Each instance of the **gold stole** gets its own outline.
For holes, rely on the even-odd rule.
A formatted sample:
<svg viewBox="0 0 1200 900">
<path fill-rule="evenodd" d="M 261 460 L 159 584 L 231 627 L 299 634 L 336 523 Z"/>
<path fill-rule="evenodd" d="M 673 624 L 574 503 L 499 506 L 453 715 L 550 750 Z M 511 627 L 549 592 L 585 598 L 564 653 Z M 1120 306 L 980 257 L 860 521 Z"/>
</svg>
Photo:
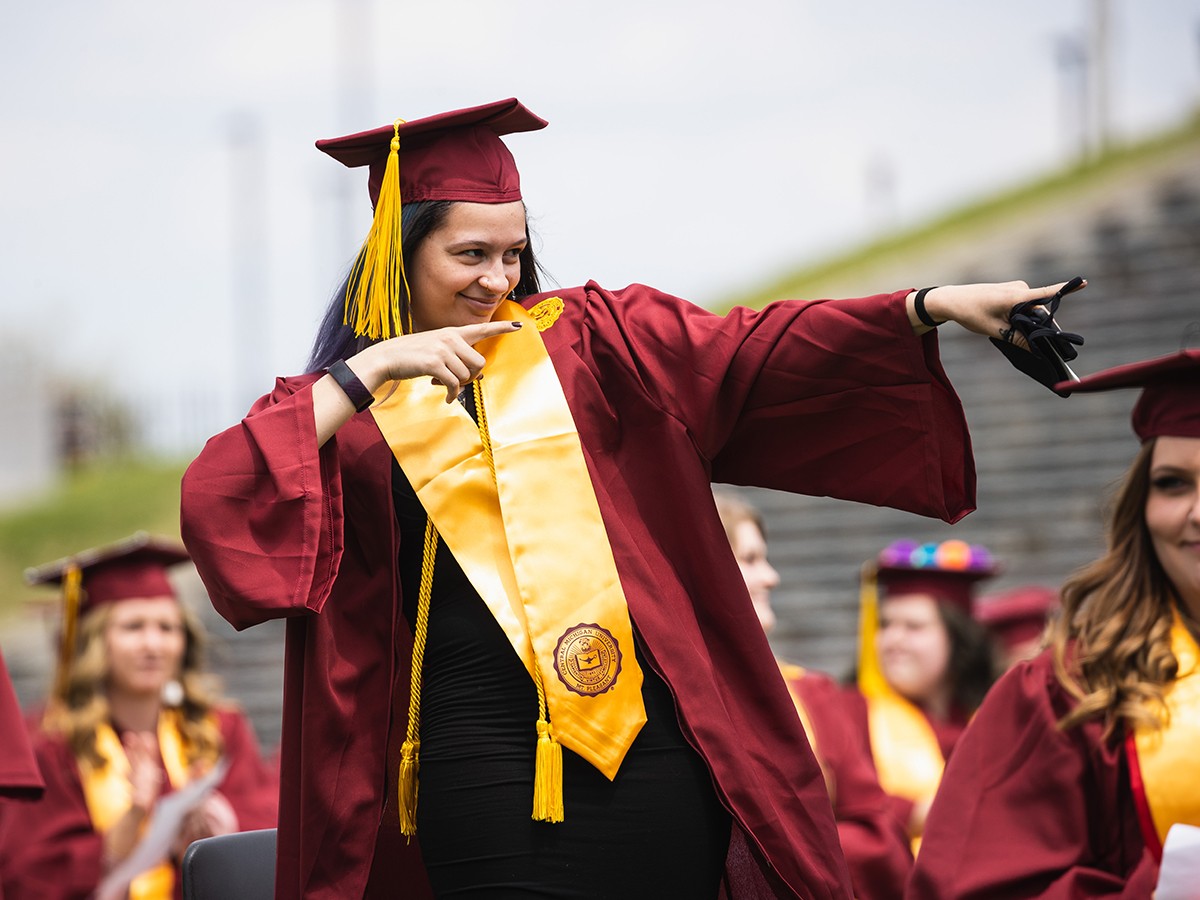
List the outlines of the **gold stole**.
<svg viewBox="0 0 1200 900">
<path fill-rule="evenodd" d="M 792 681 L 802 679 L 805 675 L 805 669 L 799 665 L 777 660 L 780 671 L 784 678 L 788 691 L 814 754 L 820 760 L 816 735 L 809 716 L 799 692 L 793 686 Z"/>
<path fill-rule="evenodd" d="M 85 760 L 79 761 L 84 797 L 94 829 L 102 835 L 107 833 L 130 808 L 132 800 L 132 788 L 129 780 L 130 765 L 119 737 L 110 725 L 103 723 L 97 727 L 96 750 L 108 764 L 97 767 Z M 158 739 L 161 756 L 171 785 L 176 790 L 188 782 L 189 776 L 183 739 L 179 726 L 179 713 L 173 709 L 160 714 L 158 725 Z M 170 900 L 174 895 L 174 866 L 169 862 L 164 862 L 134 878 L 129 888 L 129 900 Z"/>
<path fill-rule="evenodd" d="M 446 390 L 421 377 L 383 385 L 371 413 L 440 535 L 531 673 L 539 665 L 555 737 L 611 779 L 646 719 L 641 694 L 642 673 L 635 659 L 632 628 L 617 569 L 577 433 L 563 390 L 532 317 L 511 300 L 500 307 L 493 320 L 519 320 L 524 327 L 475 346 L 486 359 L 482 387 L 495 467 L 494 480 L 476 424 L 459 403 L 446 404 Z"/>
<path fill-rule="evenodd" d="M 1161 846 L 1171 825 L 1177 823 L 1200 826 L 1200 765 L 1197 754 L 1200 747 L 1200 649 L 1175 609 L 1171 635 L 1172 651 L 1178 663 L 1178 673 L 1173 684 L 1167 687 L 1164 698 L 1166 710 L 1160 710 L 1160 727 L 1137 726 L 1131 735 L 1137 769 L 1131 766 L 1131 775 L 1140 770 L 1140 791 L 1135 777 L 1134 791 L 1140 806 L 1147 808 Z"/>
<path fill-rule="evenodd" d="M 894 690 L 883 677 L 875 647 L 875 640 L 878 629 L 878 600 L 875 574 L 873 570 L 863 574 L 860 601 L 859 660 L 858 684 L 867 704 L 868 731 L 871 751 L 881 786 L 886 793 L 916 802 L 933 800 L 944 770 L 945 762 L 935 731 L 921 710 Z M 912 839 L 913 854 L 919 849 L 920 835 Z"/>
<path fill-rule="evenodd" d="M 944 759 L 935 733 L 923 713 L 914 705 L 892 690 L 885 693 L 867 697 L 870 743 L 880 782 L 885 792 L 915 801 L 928 800 L 935 794 L 944 769 Z"/>
</svg>

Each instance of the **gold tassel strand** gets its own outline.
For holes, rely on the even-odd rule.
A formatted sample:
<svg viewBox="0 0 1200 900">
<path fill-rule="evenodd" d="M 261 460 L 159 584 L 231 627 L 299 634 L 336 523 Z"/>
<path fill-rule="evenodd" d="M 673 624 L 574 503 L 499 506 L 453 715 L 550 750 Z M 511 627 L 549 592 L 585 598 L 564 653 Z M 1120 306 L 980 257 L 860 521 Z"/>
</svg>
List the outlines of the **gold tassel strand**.
<svg viewBox="0 0 1200 900">
<path fill-rule="evenodd" d="M 76 647 L 79 610 L 82 599 L 82 569 L 73 563 L 68 565 L 63 577 L 63 613 L 62 632 L 53 693 L 44 715 L 44 720 L 51 730 L 56 730 L 55 723 L 68 706 L 69 681 L 72 662 Z"/>
<path fill-rule="evenodd" d="M 416 814 L 418 795 L 420 704 L 422 681 L 423 656 L 427 637 L 427 628 L 438 536 L 431 519 L 427 519 L 412 657 L 410 697 L 406 738 L 402 745 L 398 777 L 398 810 L 401 833 L 410 839 L 416 832 Z"/>
<path fill-rule="evenodd" d="M 391 338 L 395 329 L 404 331 L 400 313 L 401 284 L 405 298 L 409 296 L 402 247 L 402 205 L 399 174 L 399 129 L 405 120 L 398 119 L 393 123 L 394 131 L 376 204 L 372 226 L 352 269 L 345 300 L 344 324 L 352 325 L 356 336 L 365 336 L 373 340 Z M 412 333 L 411 313 L 411 309 L 406 317 L 407 333 Z"/>
<path fill-rule="evenodd" d="M 534 651 L 533 678 L 538 698 L 537 742 L 536 749 L 532 818 L 536 821 L 556 823 L 564 821 L 562 746 L 555 740 L 549 719 L 548 708 L 541 670 Z M 494 481 L 496 477 L 495 465 L 482 392 L 481 378 L 472 383 L 481 441 Z"/>
</svg>

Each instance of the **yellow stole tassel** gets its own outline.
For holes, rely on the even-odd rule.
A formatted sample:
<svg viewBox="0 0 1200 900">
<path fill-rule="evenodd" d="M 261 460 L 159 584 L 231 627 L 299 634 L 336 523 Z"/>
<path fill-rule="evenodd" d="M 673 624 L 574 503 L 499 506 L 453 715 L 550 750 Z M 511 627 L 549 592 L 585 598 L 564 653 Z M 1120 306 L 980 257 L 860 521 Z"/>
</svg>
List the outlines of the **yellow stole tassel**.
<svg viewBox="0 0 1200 900">
<path fill-rule="evenodd" d="M 344 323 L 352 326 L 356 336 L 366 336 L 372 339 L 390 338 L 398 331 L 412 332 L 411 313 L 407 316 L 407 328 L 403 328 L 400 308 L 401 286 L 405 297 L 409 296 L 402 246 L 402 207 L 399 172 L 399 128 L 404 119 L 394 121 L 394 132 L 375 208 L 372 226 L 356 260 L 349 279 L 345 304 Z"/>
<path fill-rule="evenodd" d="M 1176 680 L 1165 690 L 1164 708 L 1157 711 L 1158 726 L 1137 725 L 1131 736 L 1137 771 L 1140 770 L 1140 791 L 1135 781 L 1134 792 L 1143 813 L 1148 810 L 1153 829 L 1146 842 L 1152 844 L 1153 833 L 1157 833 L 1161 847 L 1171 826 L 1178 823 L 1200 826 L 1200 766 L 1197 762 L 1197 749 L 1200 745 L 1200 649 L 1176 609 L 1171 633 L 1172 651 L 1179 665 Z"/>
</svg>

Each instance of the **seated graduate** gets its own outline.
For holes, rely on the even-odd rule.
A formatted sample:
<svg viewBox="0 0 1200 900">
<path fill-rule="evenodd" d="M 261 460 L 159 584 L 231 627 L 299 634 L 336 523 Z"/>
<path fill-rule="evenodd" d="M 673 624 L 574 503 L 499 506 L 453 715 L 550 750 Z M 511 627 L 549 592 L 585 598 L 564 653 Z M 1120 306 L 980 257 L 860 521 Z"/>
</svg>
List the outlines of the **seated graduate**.
<svg viewBox="0 0 1200 900">
<path fill-rule="evenodd" d="M 0 878 L 4 900 L 90 898 L 106 875 L 130 855 L 145 832 L 157 799 L 205 773 L 221 760 L 228 767 L 220 783 L 187 814 L 168 856 L 134 878 L 128 888 L 132 900 L 155 900 L 181 896 L 178 863 L 187 844 L 202 837 L 275 826 L 278 780 L 264 764 L 248 720 L 216 695 L 203 670 L 204 631 L 194 613 L 178 599 L 166 569 L 189 559 L 178 544 L 138 534 L 127 541 L 83 553 L 27 572 L 30 582 L 62 585 L 64 612 L 59 667 L 33 747 L 46 789 L 43 798 L 7 818 L 0 839 Z"/>
<path fill-rule="evenodd" d="M 905 832 L 891 812 L 869 756 L 850 720 L 845 697 L 838 683 L 828 675 L 782 660 L 777 660 L 811 746 L 824 775 L 836 821 L 839 839 L 849 868 L 855 898 L 859 900 L 887 900 L 901 893 L 913 861 Z M 770 633 L 777 619 L 771 603 L 771 591 L 779 584 L 779 575 L 768 560 L 765 526 L 760 512 L 730 489 L 713 490 L 717 509 L 764 631 Z"/>
<path fill-rule="evenodd" d="M 1200 825 L 1200 664 L 1200 350 L 1193 350 L 1101 372 L 1060 388 L 1077 392 L 1143 387 L 1133 411 L 1133 429 L 1142 444 L 1117 493 L 1108 524 L 1105 554 L 1067 579 L 1062 589 L 1062 613 L 1051 626 L 1051 647 L 1005 674 L 992 690 L 952 757 L 928 821 L 926 838 L 907 892 L 912 898 L 1149 898 L 1155 889 L 1163 839 L 1173 823 Z"/>
<path fill-rule="evenodd" d="M 867 742 L 884 790 L 896 815 L 917 848 L 945 763 L 996 675 L 989 636 L 970 614 L 975 584 L 995 574 L 996 568 L 987 549 L 958 540 L 921 544 L 906 540 L 893 542 L 864 567 L 861 580 L 860 643 L 857 689 L 849 692 L 852 714 L 862 740 Z"/>
</svg>

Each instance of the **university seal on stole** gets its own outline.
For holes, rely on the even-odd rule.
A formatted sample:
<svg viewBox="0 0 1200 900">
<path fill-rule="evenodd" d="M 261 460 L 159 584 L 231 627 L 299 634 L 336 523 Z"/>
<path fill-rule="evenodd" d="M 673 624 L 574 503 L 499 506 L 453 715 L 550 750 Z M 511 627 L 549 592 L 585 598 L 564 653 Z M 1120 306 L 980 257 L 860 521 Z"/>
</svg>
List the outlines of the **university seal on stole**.
<svg viewBox="0 0 1200 900">
<path fill-rule="evenodd" d="M 621 669 L 621 654 L 616 640 L 610 632 L 596 624 L 580 624 L 567 630 L 559 639 L 555 651 L 555 663 L 558 677 L 570 691 L 583 696 L 594 696 L 605 692 L 614 685 Z"/>
<path fill-rule="evenodd" d="M 533 320 L 538 331 L 543 332 L 554 324 L 564 310 L 564 301 L 556 296 L 543 299 L 527 311 Z"/>
</svg>

